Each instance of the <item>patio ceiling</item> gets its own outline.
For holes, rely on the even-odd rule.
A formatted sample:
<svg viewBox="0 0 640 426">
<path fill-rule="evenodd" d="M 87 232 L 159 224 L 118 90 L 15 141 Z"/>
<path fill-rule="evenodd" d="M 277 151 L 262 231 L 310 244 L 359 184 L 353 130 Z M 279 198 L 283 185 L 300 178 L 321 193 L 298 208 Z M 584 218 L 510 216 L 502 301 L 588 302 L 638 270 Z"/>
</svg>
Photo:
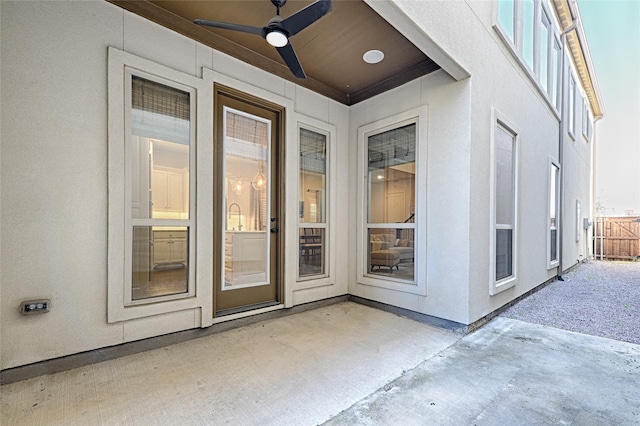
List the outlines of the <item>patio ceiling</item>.
<svg viewBox="0 0 640 426">
<path fill-rule="evenodd" d="M 334 0 L 332 12 L 291 38 L 291 42 L 307 75 L 307 79 L 299 79 L 292 75 L 276 50 L 259 36 L 221 29 L 199 26 L 192 22 L 197 18 L 263 27 L 277 12 L 270 0 L 240 0 L 232 1 L 210 0 L 107 0 L 112 3 L 224 53 L 347 105 L 351 105 L 401 85 L 416 78 L 440 69 L 438 65 L 361 0 Z M 313 2 L 309 0 L 288 0 L 281 10 L 281 17 L 286 18 Z M 384 61 L 377 64 L 367 64 L 362 60 L 363 53 L 373 49 L 384 51 Z"/>
</svg>

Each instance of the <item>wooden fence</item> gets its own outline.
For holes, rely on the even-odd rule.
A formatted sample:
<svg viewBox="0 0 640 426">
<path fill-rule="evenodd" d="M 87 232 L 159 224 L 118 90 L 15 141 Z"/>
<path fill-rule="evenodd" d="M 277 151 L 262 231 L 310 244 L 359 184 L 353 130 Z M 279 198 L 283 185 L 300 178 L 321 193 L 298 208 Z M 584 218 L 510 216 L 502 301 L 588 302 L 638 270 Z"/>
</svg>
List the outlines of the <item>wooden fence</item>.
<svg viewBox="0 0 640 426">
<path fill-rule="evenodd" d="M 602 260 L 640 260 L 640 217 L 634 216 L 624 216 L 622 217 L 598 217 L 594 218 L 593 252 L 595 259 Z"/>
</svg>

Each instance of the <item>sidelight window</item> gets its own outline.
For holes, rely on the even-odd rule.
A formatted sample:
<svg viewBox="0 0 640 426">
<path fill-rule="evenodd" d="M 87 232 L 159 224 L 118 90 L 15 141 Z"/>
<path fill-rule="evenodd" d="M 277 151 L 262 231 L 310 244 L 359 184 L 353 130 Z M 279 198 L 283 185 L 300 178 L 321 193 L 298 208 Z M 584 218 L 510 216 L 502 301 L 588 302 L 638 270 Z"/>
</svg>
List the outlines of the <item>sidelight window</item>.
<svg viewBox="0 0 640 426">
<path fill-rule="evenodd" d="M 192 233 L 192 217 L 190 205 L 191 193 L 193 102 L 191 89 L 172 85 L 160 80 L 130 71 L 125 73 L 130 102 L 127 112 L 129 132 L 125 139 L 128 168 L 127 184 L 130 201 L 130 214 L 126 221 L 131 241 L 130 248 L 131 269 L 130 284 L 126 286 L 125 305 L 152 302 L 162 299 L 181 297 L 190 294 L 190 241 Z"/>
<path fill-rule="evenodd" d="M 327 275 L 327 155 L 327 134 L 305 128 L 299 127 L 299 195 L 298 202 L 299 246 L 298 277 L 302 279 L 322 277 Z"/>
</svg>

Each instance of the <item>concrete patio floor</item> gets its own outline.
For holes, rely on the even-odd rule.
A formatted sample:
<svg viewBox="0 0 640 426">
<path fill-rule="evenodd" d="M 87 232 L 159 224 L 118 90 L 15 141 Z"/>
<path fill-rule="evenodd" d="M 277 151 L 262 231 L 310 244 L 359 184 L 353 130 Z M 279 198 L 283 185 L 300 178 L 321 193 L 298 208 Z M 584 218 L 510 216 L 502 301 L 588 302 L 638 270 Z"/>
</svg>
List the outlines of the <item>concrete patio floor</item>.
<svg viewBox="0 0 640 426">
<path fill-rule="evenodd" d="M 234 423 L 239 425 L 392 424 L 448 425 L 581 424 L 640 424 L 640 346 L 597 337 L 578 334 L 500 317 L 466 337 L 349 301 L 259 323 L 167 347 L 10 384 L 0 386 L 0 423 L 10 425 L 161 425 L 213 425 Z"/>
</svg>

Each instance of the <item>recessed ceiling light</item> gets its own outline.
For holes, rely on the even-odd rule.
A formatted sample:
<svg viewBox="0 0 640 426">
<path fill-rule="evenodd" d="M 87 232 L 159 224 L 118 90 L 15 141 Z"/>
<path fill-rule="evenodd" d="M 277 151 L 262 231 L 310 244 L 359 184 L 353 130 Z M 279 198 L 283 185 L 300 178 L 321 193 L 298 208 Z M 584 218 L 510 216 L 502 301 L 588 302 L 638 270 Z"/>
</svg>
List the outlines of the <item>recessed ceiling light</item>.
<svg viewBox="0 0 640 426">
<path fill-rule="evenodd" d="M 382 51 L 378 50 L 368 50 L 363 56 L 363 60 L 368 63 L 371 64 L 375 64 L 381 62 L 384 58 L 384 54 Z"/>
</svg>

